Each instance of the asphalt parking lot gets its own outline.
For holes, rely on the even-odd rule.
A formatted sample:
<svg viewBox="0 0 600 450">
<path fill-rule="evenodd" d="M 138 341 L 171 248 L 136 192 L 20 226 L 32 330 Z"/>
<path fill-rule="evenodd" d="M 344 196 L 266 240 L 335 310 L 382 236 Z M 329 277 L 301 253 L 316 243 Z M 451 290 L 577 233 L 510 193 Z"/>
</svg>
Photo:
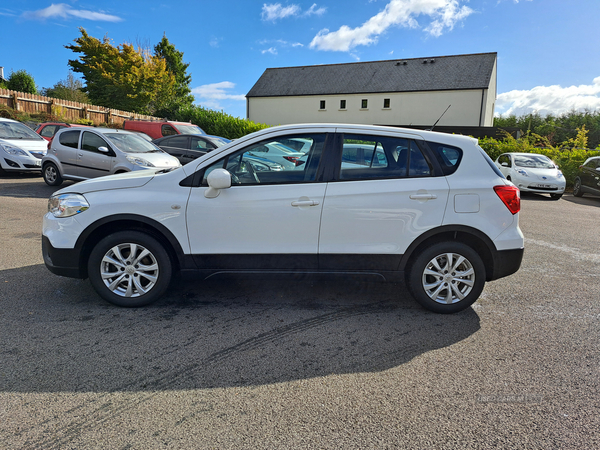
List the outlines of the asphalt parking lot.
<svg viewBox="0 0 600 450">
<path fill-rule="evenodd" d="M 124 310 L 104 302 L 95 294 L 88 281 L 56 277 L 45 268 L 41 254 L 41 221 L 50 194 L 55 191 L 35 175 L 0 176 L 0 449 L 463 449 L 600 449 L 600 198 L 564 196 L 559 202 L 537 194 L 522 197 L 521 225 L 527 241 L 522 269 L 515 275 L 488 284 L 478 302 L 462 313 L 446 316 L 421 310 L 402 285 L 357 283 L 350 280 L 313 281 L 237 279 L 179 283 L 169 295 L 151 307 Z"/>
</svg>

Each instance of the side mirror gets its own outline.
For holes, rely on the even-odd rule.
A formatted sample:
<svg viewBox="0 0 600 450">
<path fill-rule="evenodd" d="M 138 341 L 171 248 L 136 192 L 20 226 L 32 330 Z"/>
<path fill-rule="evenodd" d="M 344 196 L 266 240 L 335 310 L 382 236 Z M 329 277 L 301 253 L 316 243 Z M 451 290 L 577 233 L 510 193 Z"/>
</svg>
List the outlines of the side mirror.
<svg viewBox="0 0 600 450">
<path fill-rule="evenodd" d="M 215 169 L 207 176 L 208 189 L 204 193 L 205 198 L 216 198 L 220 193 L 221 189 L 227 189 L 231 187 L 231 174 L 227 170 L 220 168 L 222 169 Z"/>
<path fill-rule="evenodd" d="M 109 153 L 109 149 L 107 147 L 103 146 L 99 147 L 98 150 L 99 152 L 108 154 Z"/>
<path fill-rule="evenodd" d="M 507 162 L 503 162 L 500 164 L 504 167 L 509 167 L 509 164 Z"/>
</svg>

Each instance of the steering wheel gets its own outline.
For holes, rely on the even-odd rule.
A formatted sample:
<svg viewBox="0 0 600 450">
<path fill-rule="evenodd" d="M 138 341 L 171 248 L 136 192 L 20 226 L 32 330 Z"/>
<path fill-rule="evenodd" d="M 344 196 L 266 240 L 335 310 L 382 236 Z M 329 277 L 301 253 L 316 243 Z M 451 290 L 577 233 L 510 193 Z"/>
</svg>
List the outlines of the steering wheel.
<svg viewBox="0 0 600 450">
<path fill-rule="evenodd" d="M 248 170 L 248 173 L 252 175 L 254 179 L 257 184 L 260 184 L 260 181 L 256 172 L 254 169 L 254 168 L 251 163 L 247 162 L 246 161 L 246 166 Z"/>
</svg>

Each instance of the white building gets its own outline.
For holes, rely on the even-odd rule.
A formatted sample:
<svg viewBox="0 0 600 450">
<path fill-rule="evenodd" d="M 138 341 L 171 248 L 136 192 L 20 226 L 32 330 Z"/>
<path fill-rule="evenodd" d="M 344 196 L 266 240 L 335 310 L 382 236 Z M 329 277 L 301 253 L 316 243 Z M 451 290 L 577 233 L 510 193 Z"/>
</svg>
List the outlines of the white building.
<svg viewBox="0 0 600 450">
<path fill-rule="evenodd" d="M 314 122 L 323 123 L 355 123 L 359 124 L 431 126 L 443 115 L 438 126 L 492 126 L 496 95 L 497 53 L 489 53 L 367 62 L 267 69 L 246 96 L 247 100 L 247 118 L 255 122 L 271 125 Z"/>
</svg>

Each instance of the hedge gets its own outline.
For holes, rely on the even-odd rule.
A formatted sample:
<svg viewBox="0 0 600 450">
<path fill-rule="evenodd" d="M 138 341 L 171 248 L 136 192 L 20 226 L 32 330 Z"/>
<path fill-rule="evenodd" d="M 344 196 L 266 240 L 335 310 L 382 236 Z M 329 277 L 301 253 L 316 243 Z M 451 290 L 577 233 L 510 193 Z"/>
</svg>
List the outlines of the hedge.
<svg viewBox="0 0 600 450">
<path fill-rule="evenodd" d="M 231 139 L 236 139 L 244 136 L 250 133 L 271 127 L 269 125 L 256 123 L 249 120 L 232 116 L 221 111 L 210 110 L 197 106 L 192 106 L 178 111 L 176 115 L 176 120 L 183 121 L 188 121 L 202 128 L 207 134 L 219 136 Z"/>
</svg>

